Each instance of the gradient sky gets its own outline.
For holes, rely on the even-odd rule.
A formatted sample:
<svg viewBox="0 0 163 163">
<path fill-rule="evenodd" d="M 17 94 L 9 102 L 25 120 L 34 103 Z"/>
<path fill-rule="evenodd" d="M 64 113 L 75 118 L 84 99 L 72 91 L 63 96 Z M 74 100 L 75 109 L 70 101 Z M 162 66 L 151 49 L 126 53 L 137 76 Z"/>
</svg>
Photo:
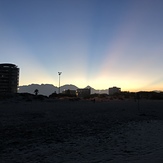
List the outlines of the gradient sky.
<svg viewBox="0 0 163 163">
<path fill-rule="evenodd" d="M 83 88 L 89 85 L 97 89 L 107 89 L 113 86 L 121 87 L 122 91 L 157 90 L 163 90 L 163 0 L 0 0 L 0 63 L 15 63 L 20 69 L 20 85 L 26 85 L 34 83 L 41 84 L 52 84 L 58 87 L 58 71 L 62 71 L 61 80 L 61 85 L 68 84 L 73 84 L 81 88 Z"/>
</svg>

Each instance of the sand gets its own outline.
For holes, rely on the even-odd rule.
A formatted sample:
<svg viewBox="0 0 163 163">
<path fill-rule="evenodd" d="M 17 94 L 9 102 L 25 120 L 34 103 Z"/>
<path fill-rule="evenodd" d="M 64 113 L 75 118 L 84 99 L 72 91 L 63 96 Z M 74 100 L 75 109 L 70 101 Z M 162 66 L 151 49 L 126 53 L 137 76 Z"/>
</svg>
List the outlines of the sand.
<svg viewBox="0 0 163 163">
<path fill-rule="evenodd" d="M 64 163 L 74 163 L 78 162 L 89 163 L 105 162 L 114 163 L 121 162 L 144 163 L 154 163 L 152 162 L 163 163 L 163 101 L 140 100 L 140 105 L 138 109 L 138 103 L 133 100 L 116 100 L 104 102 L 81 101 L 55 100 L 47 100 L 42 101 L 32 100 L 31 101 L 19 100 L 8 100 L 0 101 L 0 163 L 7 163 Z"/>
</svg>

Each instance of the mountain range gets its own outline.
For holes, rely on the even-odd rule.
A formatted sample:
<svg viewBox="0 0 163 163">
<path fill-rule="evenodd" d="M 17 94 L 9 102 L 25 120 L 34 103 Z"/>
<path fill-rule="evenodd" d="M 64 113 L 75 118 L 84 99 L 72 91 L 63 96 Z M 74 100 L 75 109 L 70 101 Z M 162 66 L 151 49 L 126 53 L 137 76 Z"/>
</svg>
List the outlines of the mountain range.
<svg viewBox="0 0 163 163">
<path fill-rule="evenodd" d="M 39 90 L 39 94 L 45 95 L 48 96 L 53 93 L 55 92 L 58 93 L 58 87 L 55 86 L 51 84 L 29 84 L 31 85 L 27 85 L 19 86 L 18 93 L 29 93 L 34 94 L 34 92 L 37 88 Z M 79 88 L 76 86 L 71 84 L 67 84 L 60 87 L 60 92 L 63 92 L 65 90 L 76 90 Z M 86 88 L 90 88 L 91 90 L 91 94 L 98 93 L 102 94 L 103 93 L 109 94 L 108 93 L 108 89 L 101 90 L 97 90 L 89 86 L 85 87 Z"/>
</svg>

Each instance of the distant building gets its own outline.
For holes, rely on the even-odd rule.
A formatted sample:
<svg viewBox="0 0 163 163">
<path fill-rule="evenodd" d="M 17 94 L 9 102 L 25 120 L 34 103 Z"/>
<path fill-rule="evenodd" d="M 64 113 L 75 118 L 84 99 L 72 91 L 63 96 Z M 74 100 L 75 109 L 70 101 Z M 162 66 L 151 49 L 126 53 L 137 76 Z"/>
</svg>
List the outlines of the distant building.
<svg viewBox="0 0 163 163">
<path fill-rule="evenodd" d="M 69 90 L 64 90 L 62 93 L 69 96 L 76 96 L 76 90 L 72 90 L 68 89 Z"/>
<path fill-rule="evenodd" d="M 0 64 L 0 93 L 17 93 L 18 86 L 19 82 L 19 69 L 16 65 L 12 64 L 4 63 L 5 64 Z"/>
<path fill-rule="evenodd" d="M 89 88 L 86 88 L 82 89 L 77 89 L 76 94 L 78 97 L 89 97 L 91 93 L 91 89 Z"/>
<path fill-rule="evenodd" d="M 109 95 L 113 95 L 117 93 L 120 93 L 121 92 L 121 88 L 115 87 L 109 88 L 109 92 L 108 90 Z"/>
</svg>

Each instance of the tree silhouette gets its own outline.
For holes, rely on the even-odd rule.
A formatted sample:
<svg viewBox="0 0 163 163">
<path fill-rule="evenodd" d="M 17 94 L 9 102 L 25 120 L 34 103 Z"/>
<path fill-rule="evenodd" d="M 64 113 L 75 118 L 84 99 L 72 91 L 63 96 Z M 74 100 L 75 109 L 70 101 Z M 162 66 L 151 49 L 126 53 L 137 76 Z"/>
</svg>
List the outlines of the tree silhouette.
<svg viewBox="0 0 163 163">
<path fill-rule="evenodd" d="M 39 90 L 37 89 L 36 88 L 34 92 L 37 97 Z"/>
</svg>

